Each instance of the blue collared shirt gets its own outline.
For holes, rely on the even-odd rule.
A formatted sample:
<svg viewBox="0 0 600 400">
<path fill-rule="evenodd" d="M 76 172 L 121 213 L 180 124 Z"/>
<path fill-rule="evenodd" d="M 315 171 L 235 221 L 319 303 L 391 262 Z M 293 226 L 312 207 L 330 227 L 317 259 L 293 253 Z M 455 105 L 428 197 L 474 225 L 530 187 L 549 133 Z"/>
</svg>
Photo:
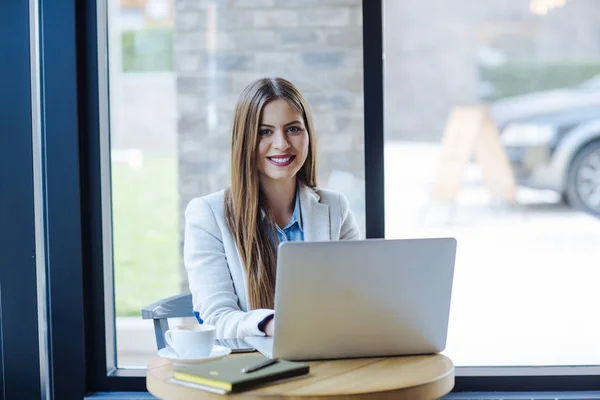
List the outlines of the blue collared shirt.
<svg viewBox="0 0 600 400">
<path fill-rule="evenodd" d="M 276 233 L 280 243 L 287 241 L 304 241 L 304 234 L 302 226 L 301 213 L 300 198 L 298 191 L 296 192 L 295 205 L 294 210 L 291 218 L 287 225 L 282 229 L 276 225 Z"/>
<path fill-rule="evenodd" d="M 282 229 L 277 226 L 277 234 L 280 242 L 289 241 L 304 241 L 304 234 L 302 226 L 300 202 L 299 197 L 299 193 L 296 193 L 295 207 L 291 218 L 288 224 Z"/>
</svg>

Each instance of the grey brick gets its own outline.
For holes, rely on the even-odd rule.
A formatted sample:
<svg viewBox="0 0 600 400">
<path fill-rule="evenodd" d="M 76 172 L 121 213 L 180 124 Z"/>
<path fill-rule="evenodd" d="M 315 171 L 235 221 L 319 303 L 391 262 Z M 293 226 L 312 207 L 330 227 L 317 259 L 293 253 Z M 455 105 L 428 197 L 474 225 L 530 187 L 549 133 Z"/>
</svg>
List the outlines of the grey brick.
<svg viewBox="0 0 600 400">
<path fill-rule="evenodd" d="M 322 92 L 309 93 L 305 95 L 311 106 L 313 112 L 325 112 L 349 109 L 354 108 L 354 100 L 355 94 L 347 92 L 343 93 L 340 92 L 334 93 L 324 91 Z"/>
<path fill-rule="evenodd" d="M 187 114 L 180 114 L 177 123 L 177 127 L 179 142 L 182 143 L 187 135 L 189 135 L 189 132 L 195 132 L 205 123 L 203 119 L 197 113 Z"/>
<path fill-rule="evenodd" d="M 320 40 L 320 36 L 317 32 L 313 31 L 297 30 L 283 31 L 279 36 L 279 42 L 282 46 L 289 47 L 296 47 L 309 46 L 317 44 Z"/>
<path fill-rule="evenodd" d="M 262 29 L 260 30 L 252 30 L 236 31 L 230 35 L 230 44 L 233 49 L 245 50 L 262 49 L 271 49 L 275 48 L 276 36 L 275 32 L 272 30 Z"/>
<path fill-rule="evenodd" d="M 245 71 L 239 71 L 231 75 L 231 87 L 232 93 L 238 94 L 251 82 L 257 79 L 267 76 L 263 71 L 258 71 L 252 70 L 254 71 L 243 72 Z M 255 54 L 255 64 L 260 57 L 260 54 Z"/>
<path fill-rule="evenodd" d="M 174 26 L 176 32 L 185 32 L 198 29 L 206 26 L 207 13 L 203 10 L 192 10 L 184 12 L 178 13 L 175 16 Z"/>
<path fill-rule="evenodd" d="M 327 136 L 328 133 L 334 132 L 336 128 L 335 125 L 335 116 L 331 113 L 314 113 L 313 111 L 313 116 L 317 133 L 321 137 Z"/>
<path fill-rule="evenodd" d="M 174 36 L 173 43 L 173 48 L 176 56 L 180 52 L 196 52 L 198 53 L 207 48 L 207 38 L 203 30 L 196 30 L 195 31 L 185 32 L 176 32 Z"/>
<path fill-rule="evenodd" d="M 255 11 L 253 15 L 253 24 L 255 27 L 268 28 L 273 28 L 277 27 L 286 28 L 298 27 L 298 12 L 294 10 L 276 10 L 265 10 Z M 299 14 L 302 15 L 303 11 Z"/>
<path fill-rule="evenodd" d="M 184 73 L 197 72 L 201 70 L 204 66 L 203 61 L 204 61 L 202 55 L 195 53 L 187 54 L 189 53 L 180 53 L 174 58 L 175 70 L 178 72 Z"/>
<path fill-rule="evenodd" d="M 353 70 L 349 70 L 337 71 L 329 76 L 330 83 L 333 87 L 340 88 L 354 92 L 361 96 L 362 96 L 363 92 L 363 69 L 355 69 Z"/>
<path fill-rule="evenodd" d="M 289 72 L 285 75 L 304 93 L 343 90 L 355 93 L 362 97 L 363 79 L 363 74 L 362 70 L 339 70 L 335 69 L 325 70 L 321 70 L 316 73 L 307 73 L 305 68 L 299 68 Z"/>
<path fill-rule="evenodd" d="M 301 27 L 337 27 L 348 26 L 350 23 L 351 9 L 339 7 L 332 8 L 318 8 L 303 10 L 299 15 L 299 22 Z"/>
<path fill-rule="evenodd" d="M 180 160 L 186 160 L 190 156 L 201 153 L 203 148 L 205 145 L 204 140 L 198 140 L 200 139 L 204 139 L 202 132 L 206 127 L 206 123 L 204 120 L 201 125 L 197 125 L 194 130 L 186 132 L 181 133 L 179 136 L 179 147 L 178 154 Z"/>
<path fill-rule="evenodd" d="M 301 64 L 300 54 L 293 52 L 288 52 L 275 51 L 271 52 L 255 52 L 253 70 L 258 71 L 267 76 L 283 76 L 283 75 L 298 69 Z"/>
<path fill-rule="evenodd" d="M 214 67 L 217 71 L 222 71 L 245 70 L 249 68 L 252 62 L 253 56 L 249 54 L 231 53 L 217 53 L 215 54 L 207 54 L 205 58 L 205 68 Z"/>
<path fill-rule="evenodd" d="M 231 4 L 232 8 L 248 8 L 252 9 L 263 8 L 272 8 L 275 4 L 275 0 L 233 0 Z"/>
<path fill-rule="evenodd" d="M 360 95 L 362 96 L 354 96 L 354 107 L 352 108 L 356 109 L 361 110 L 361 114 L 364 107 L 364 96 Z"/>
<path fill-rule="evenodd" d="M 338 48 L 358 48 L 362 49 L 363 37 L 362 28 L 356 27 L 346 28 L 338 29 L 325 33 L 325 45 Z"/>
<path fill-rule="evenodd" d="M 336 150 L 336 143 L 351 142 L 345 135 L 338 135 L 342 137 L 337 137 L 333 137 L 330 141 L 332 150 L 328 151 L 322 150 L 323 153 L 326 153 L 326 157 L 321 157 L 319 161 L 323 167 L 322 171 L 327 173 L 321 175 L 328 177 L 330 171 L 337 170 L 350 172 L 356 177 L 364 179 L 364 151 L 358 151 L 346 145 L 343 149 Z"/>
<path fill-rule="evenodd" d="M 175 53 L 180 52 L 199 52 L 221 50 L 244 50 L 247 46 L 260 47 L 272 46 L 275 39 L 270 33 L 257 31 L 250 37 L 245 33 L 248 31 L 217 31 L 212 34 L 203 29 L 186 32 L 176 32 L 173 45 Z"/>
<path fill-rule="evenodd" d="M 349 132 L 356 131 L 362 131 L 363 127 L 364 120 L 363 115 L 353 115 L 349 113 L 340 114 L 335 116 L 336 131 L 345 131 Z"/>
<path fill-rule="evenodd" d="M 208 147 L 211 151 L 207 153 L 205 158 L 217 158 L 221 159 L 228 153 L 229 147 L 228 141 L 223 141 L 221 137 L 213 135 L 212 130 L 206 120 L 202 125 L 197 126 L 195 130 L 183 135 L 179 143 L 180 145 L 180 156 L 192 155 L 195 153 L 200 153 L 205 152 Z"/>
<path fill-rule="evenodd" d="M 322 152 L 333 152 L 346 153 L 352 151 L 352 144 L 351 135 L 346 133 L 342 134 L 331 133 L 324 135 L 319 135 L 317 136 L 319 150 Z M 319 124 L 315 122 L 317 132 L 319 132 Z"/>
<path fill-rule="evenodd" d="M 198 113 L 203 104 L 200 97 L 193 94 L 186 94 L 180 93 L 177 99 L 177 106 L 178 110 L 181 115 L 192 114 Z"/>
<path fill-rule="evenodd" d="M 351 13 L 352 15 L 351 20 L 354 24 L 358 26 L 362 26 L 363 25 L 362 18 L 363 18 L 362 11 L 362 7 L 357 7 L 353 9 L 352 8 Z"/>
<path fill-rule="evenodd" d="M 323 0 L 276 0 L 275 7 L 284 8 L 301 8 L 305 9 L 311 7 L 317 6 L 321 4 Z"/>
<path fill-rule="evenodd" d="M 321 6 L 325 4 L 329 6 L 341 6 L 354 7 L 363 5 L 361 0 L 276 0 L 276 6 L 281 7 L 306 8 L 317 6 Z"/>
<path fill-rule="evenodd" d="M 174 7 L 176 12 L 212 8 L 225 8 L 229 6 L 231 0 L 175 0 Z"/>
<path fill-rule="evenodd" d="M 219 31 L 231 32 L 237 30 L 243 30 L 251 27 L 254 16 L 254 11 L 250 10 L 230 9 L 217 9 L 216 14 L 216 18 L 217 22 L 216 26 Z"/>
<path fill-rule="evenodd" d="M 217 74 L 203 75 L 202 76 L 196 75 L 179 75 L 177 78 L 177 91 L 181 94 L 192 94 L 198 97 L 203 97 L 213 90 L 217 90 L 221 93 L 226 92 L 230 89 L 230 80 L 228 74 L 224 73 L 215 73 Z"/>
<path fill-rule="evenodd" d="M 357 70 L 362 70 L 363 66 L 363 54 L 362 50 L 351 50 L 344 53 L 345 54 L 344 65 L 347 68 Z"/>
<path fill-rule="evenodd" d="M 333 52 L 316 52 L 304 53 L 302 56 L 303 61 L 306 66 L 312 68 L 318 67 L 319 68 L 333 68 L 342 67 L 344 63 L 345 59 L 345 52 L 335 51 Z"/>
</svg>

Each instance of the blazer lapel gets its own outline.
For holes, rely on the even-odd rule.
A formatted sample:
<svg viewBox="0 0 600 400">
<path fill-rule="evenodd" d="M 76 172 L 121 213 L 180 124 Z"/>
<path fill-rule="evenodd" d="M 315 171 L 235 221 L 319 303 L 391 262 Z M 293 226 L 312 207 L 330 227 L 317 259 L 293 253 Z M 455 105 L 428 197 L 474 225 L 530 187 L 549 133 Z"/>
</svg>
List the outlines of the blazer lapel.
<svg viewBox="0 0 600 400">
<path fill-rule="evenodd" d="M 320 203 L 320 196 L 312 189 L 305 185 L 301 184 L 300 193 L 300 201 L 302 220 L 302 225 L 304 233 L 304 241 L 326 241 L 331 240 L 330 225 L 330 211 L 328 205 Z"/>
</svg>

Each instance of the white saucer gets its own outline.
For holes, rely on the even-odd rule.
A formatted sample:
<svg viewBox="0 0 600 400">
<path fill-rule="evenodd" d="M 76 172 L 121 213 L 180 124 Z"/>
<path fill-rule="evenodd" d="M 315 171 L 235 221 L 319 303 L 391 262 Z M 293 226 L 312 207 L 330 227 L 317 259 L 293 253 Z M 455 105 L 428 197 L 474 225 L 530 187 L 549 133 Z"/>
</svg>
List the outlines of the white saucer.
<svg viewBox="0 0 600 400">
<path fill-rule="evenodd" d="M 171 348 L 167 347 L 163 348 L 158 351 L 158 355 L 169 360 L 174 365 L 184 365 L 199 364 L 220 359 L 226 356 L 231 353 L 231 349 L 223 346 L 218 345 L 214 345 L 212 351 L 208 356 L 199 358 L 179 358 Z"/>
</svg>

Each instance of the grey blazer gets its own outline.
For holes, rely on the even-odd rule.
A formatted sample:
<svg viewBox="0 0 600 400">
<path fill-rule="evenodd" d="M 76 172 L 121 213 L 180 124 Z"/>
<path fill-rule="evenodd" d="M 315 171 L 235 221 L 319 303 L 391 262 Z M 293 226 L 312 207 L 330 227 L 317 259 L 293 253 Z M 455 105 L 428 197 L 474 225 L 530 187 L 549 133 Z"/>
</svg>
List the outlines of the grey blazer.
<svg viewBox="0 0 600 400">
<path fill-rule="evenodd" d="M 193 199 L 188 205 L 185 212 L 185 226 L 183 255 L 193 301 L 193 308 L 200 316 L 204 323 L 216 326 L 217 338 L 230 338 L 250 336 L 265 336 L 258 328 L 258 324 L 275 311 L 268 309 L 259 309 L 248 311 L 249 306 L 246 275 L 235 241 L 226 224 L 224 217 L 224 190 L 206 196 Z M 304 185 L 299 189 L 304 241 L 348 240 L 358 239 L 360 234 L 355 218 L 345 197 L 341 194 L 332 191 L 321 189 L 314 190 Z"/>
</svg>

